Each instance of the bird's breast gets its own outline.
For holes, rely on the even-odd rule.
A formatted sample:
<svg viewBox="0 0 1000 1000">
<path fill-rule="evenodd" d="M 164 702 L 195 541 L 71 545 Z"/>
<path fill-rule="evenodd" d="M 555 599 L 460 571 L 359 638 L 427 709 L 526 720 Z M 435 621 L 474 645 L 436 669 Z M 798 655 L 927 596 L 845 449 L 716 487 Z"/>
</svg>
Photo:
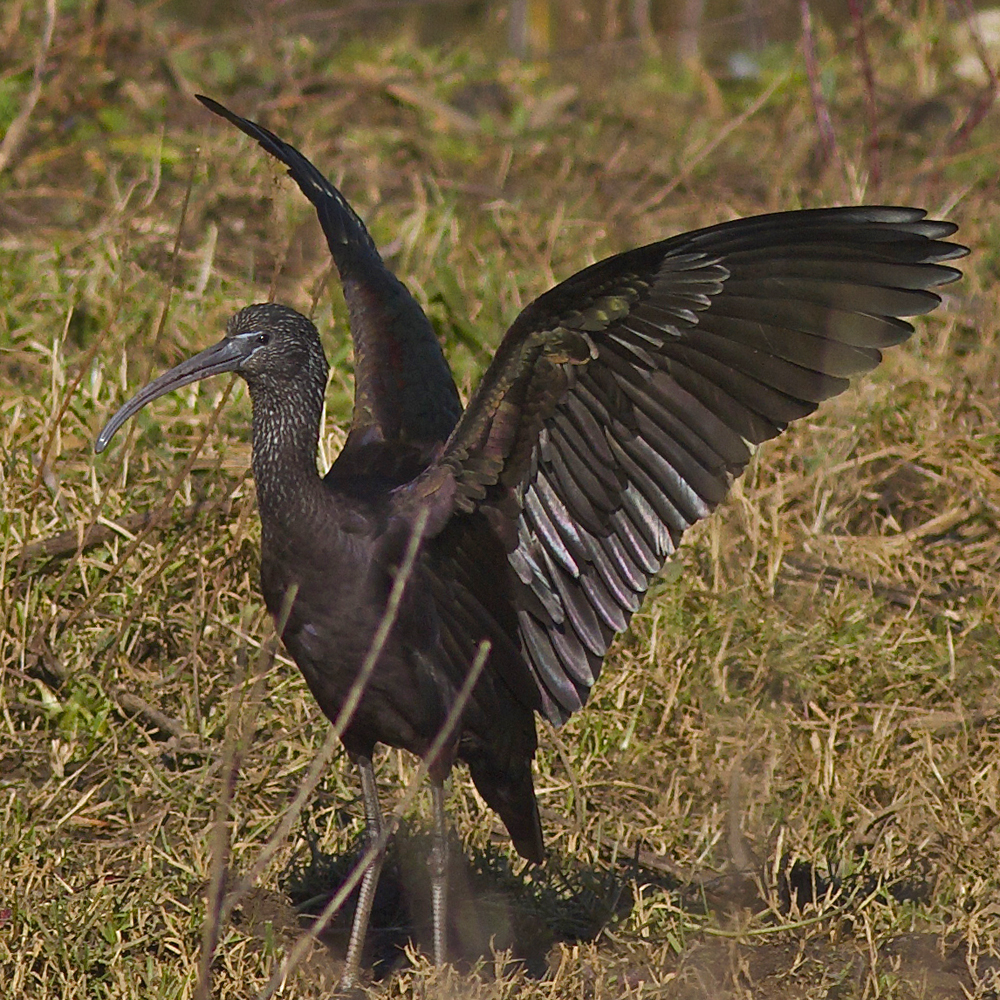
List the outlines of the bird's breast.
<svg viewBox="0 0 1000 1000">
<path fill-rule="evenodd" d="M 282 632 L 282 640 L 301 671 L 318 704 L 331 721 L 336 719 L 377 640 L 397 566 L 384 564 L 385 550 L 376 540 L 347 535 L 335 545 L 328 538 L 311 546 L 304 540 L 267 538 L 261 561 L 262 590 L 268 608 Z M 344 737 L 349 747 L 368 753 L 376 741 L 422 754 L 443 722 L 453 694 L 446 678 L 426 665 L 436 663 L 438 638 L 436 609 L 417 568 L 400 602 L 396 622 L 378 651 L 376 662 Z"/>
</svg>

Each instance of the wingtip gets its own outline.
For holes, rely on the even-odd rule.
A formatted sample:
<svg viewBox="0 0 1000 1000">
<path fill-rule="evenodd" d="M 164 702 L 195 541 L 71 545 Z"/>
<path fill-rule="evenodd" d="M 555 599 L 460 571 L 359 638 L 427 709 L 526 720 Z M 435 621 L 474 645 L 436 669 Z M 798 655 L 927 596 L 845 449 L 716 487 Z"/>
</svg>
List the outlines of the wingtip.
<svg viewBox="0 0 1000 1000">
<path fill-rule="evenodd" d="M 227 108 L 219 102 L 210 97 L 200 94 L 194 94 L 195 98 L 205 107 L 216 115 L 225 119 L 238 127 L 243 128 L 243 124 L 246 120 L 241 117 Z"/>
<path fill-rule="evenodd" d="M 221 104 L 209 96 L 201 94 L 194 94 L 195 98 L 204 106 L 215 113 L 220 114 L 226 110 Z"/>
</svg>

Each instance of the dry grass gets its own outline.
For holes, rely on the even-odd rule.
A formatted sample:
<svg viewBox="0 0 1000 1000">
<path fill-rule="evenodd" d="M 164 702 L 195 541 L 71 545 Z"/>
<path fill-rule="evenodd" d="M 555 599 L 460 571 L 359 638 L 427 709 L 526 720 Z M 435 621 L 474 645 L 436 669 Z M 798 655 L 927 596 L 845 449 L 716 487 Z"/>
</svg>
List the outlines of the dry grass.
<svg viewBox="0 0 1000 1000">
<path fill-rule="evenodd" d="M 464 389 L 473 383 L 505 326 L 532 296 L 600 255 L 740 214 L 857 200 L 921 204 L 956 221 L 974 253 L 943 306 L 873 376 L 764 449 L 722 512 L 696 529 L 610 657 L 590 705 L 558 733 L 543 732 L 537 779 L 552 857 L 540 871 L 524 870 L 462 772 L 452 782 L 461 968 L 437 973 L 404 946 L 426 932 L 422 807 L 408 810 L 379 903 L 373 949 L 384 997 L 991 997 L 1000 987 L 1000 702 L 998 686 L 1000 458 L 995 125 L 987 118 L 962 145 L 935 121 L 959 122 L 978 96 L 955 78 L 944 4 L 868 25 L 878 73 L 884 181 L 866 187 L 864 100 L 849 40 L 819 31 L 818 47 L 841 162 L 821 165 L 806 78 L 788 49 L 768 55 L 781 68 L 755 85 L 720 85 L 646 64 L 622 75 L 620 49 L 535 70 L 460 50 L 424 50 L 408 39 L 347 45 L 270 26 L 214 35 L 141 19 L 130 29 L 91 8 L 57 20 L 47 76 L 25 140 L 0 179 L 0 491 L 2 495 L 0 677 L 0 976 L 8 997 L 194 997 L 215 837 L 228 858 L 228 887 L 254 867 L 328 732 L 289 661 L 257 654 L 271 633 L 255 583 L 258 528 L 249 473 L 249 405 L 242 388 L 208 382 L 158 402 L 106 456 L 92 455 L 92 436 L 131 386 L 215 337 L 236 307 L 269 294 L 315 314 L 333 362 L 325 450 L 335 454 L 352 400 L 342 300 L 327 288 L 328 260 L 310 208 L 258 150 L 212 121 L 186 94 L 194 88 L 263 115 L 341 183 L 437 324 Z M 254 997 L 268 982 L 314 913 L 349 870 L 361 812 L 354 776 L 340 759 L 327 768 L 309 805 L 219 932 L 211 985 L 215 997 Z M 281 997 L 327 996 L 339 970 L 344 918 L 287 978 Z M 31 91 L 34 53 L 23 43 L 24 61 L 0 75 L 0 114 L 6 127 Z M 413 761 L 389 752 L 378 763 L 388 801 L 416 774 Z M 42 37 L 44 14 L 15 4 L 0 30 L 28 40 Z M 225 837 L 213 820 L 232 787 Z"/>
</svg>

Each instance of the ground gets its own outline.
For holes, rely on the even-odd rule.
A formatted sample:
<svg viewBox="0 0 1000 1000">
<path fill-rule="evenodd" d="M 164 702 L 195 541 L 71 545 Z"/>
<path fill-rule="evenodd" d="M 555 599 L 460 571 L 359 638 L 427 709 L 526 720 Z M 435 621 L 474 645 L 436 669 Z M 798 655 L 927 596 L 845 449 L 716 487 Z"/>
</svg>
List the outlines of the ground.
<svg viewBox="0 0 1000 1000">
<path fill-rule="evenodd" d="M 294 141 L 346 191 L 395 269 L 429 312 L 466 395 L 517 311 L 552 283 L 608 253 L 741 215 L 834 203 L 913 203 L 956 222 L 972 253 L 937 311 L 869 377 L 761 450 L 718 514 L 692 530 L 610 656 L 588 707 L 558 731 L 542 726 L 537 780 L 550 859 L 536 870 L 519 861 L 462 771 L 451 782 L 454 967 L 435 973 L 426 960 L 426 805 L 406 755 L 386 751 L 377 762 L 385 809 L 403 808 L 365 965 L 372 997 L 987 998 L 1000 992 L 1000 631 L 1000 452 L 995 118 L 989 86 L 955 74 L 964 43 L 946 3 L 872 5 L 862 46 L 850 27 L 813 19 L 812 84 L 800 43 L 773 42 L 756 55 L 757 74 L 735 80 L 720 59 L 678 68 L 668 38 L 603 42 L 522 62 L 478 43 L 497 26 L 427 44 L 426 20 L 410 15 L 362 36 L 357 24 L 274 7 L 267 19 L 195 27 L 167 9 L 61 3 L 46 47 L 46 9 L 18 1 L 3 13 L 0 85 L 0 518 L 0 978 L 11 998 L 329 996 L 340 968 L 350 903 L 317 942 L 302 935 L 350 870 L 361 827 L 357 778 L 335 746 L 297 671 L 275 646 L 255 580 L 259 533 L 249 469 L 249 402 L 242 387 L 211 380 L 156 402 L 99 457 L 91 442 L 108 415 L 146 378 L 214 340 L 238 306 L 272 297 L 314 314 L 333 366 L 323 440 L 324 462 L 342 442 L 352 397 L 345 311 L 311 208 L 266 155 L 204 112 L 191 95 L 205 91 Z M 318 758 L 316 790 L 292 802 Z"/>
</svg>

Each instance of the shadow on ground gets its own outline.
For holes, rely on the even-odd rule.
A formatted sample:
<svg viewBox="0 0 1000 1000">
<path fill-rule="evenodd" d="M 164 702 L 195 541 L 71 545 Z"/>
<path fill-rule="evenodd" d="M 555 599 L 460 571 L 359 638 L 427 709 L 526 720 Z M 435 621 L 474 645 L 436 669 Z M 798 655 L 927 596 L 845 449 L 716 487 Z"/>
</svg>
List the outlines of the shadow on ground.
<svg viewBox="0 0 1000 1000">
<path fill-rule="evenodd" d="M 839 880 L 802 861 L 783 863 L 769 890 L 757 874 L 734 873 L 688 882 L 649 863 L 649 855 L 614 861 L 602 868 L 579 866 L 571 870 L 552 859 L 540 868 L 512 869 L 508 855 L 492 849 L 466 855 L 455 842 L 450 853 L 449 920 L 450 961 L 461 971 L 479 967 L 494 973 L 522 971 L 531 978 L 545 978 L 559 961 L 555 945 L 590 942 L 631 914 L 637 896 L 668 896 L 677 909 L 693 918 L 685 944 L 669 955 L 653 956 L 643 942 L 623 943 L 616 976 L 622 987 L 669 980 L 677 1000 L 745 995 L 746 988 L 764 999 L 815 996 L 819 977 L 830 1000 L 861 996 L 869 979 L 888 976 L 921 996 L 945 999 L 999 995 L 1000 963 L 971 954 L 964 944 L 931 934 L 903 933 L 872 950 L 857 924 L 860 908 L 875 901 L 929 902 L 933 881 L 917 872 L 890 880 L 866 871 Z M 408 966 L 407 946 L 429 953 L 431 936 L 429 875 L 426 860 L 431 838 L 425 831 L 403 826 L 392 840 L 377 893 L 362 967 L 377 982 Z M 350 873 L 360 853 L 361 843 L 341 855 L 327 855 L 313 845 L 309 857 L 283 875 L 281 893 L 258 888 L 234 914 L 233 920 L 254 938 L 292 937 L 311 923 Z M 320 938 L 324 947 L 312 956 L 303 972 L 333 985 L 342 967 L 356 896 L 352 897 Z M 706 915 L 717 927 L 744 925 L 749 912 L 772 931 L 788 919 L 788 932 L 727 938 L 697 932 Z M 796 919 L 818 907 L 829 912 L 829 934 L 797 935 Z"/>
<path fill-rule="evenodd" d="M 496 953 L 508 952 L 512 966 L 518 966 L 530 977 L 541 978 L 548 972 L 550 951 L 556 943 L 592 941 L 605 927 L 631 912 L 634 874 L 617 868 L 583 868 L 567 873 L 551 860 L 543 866 L 512 868 L 508 853 L 490 849 L 467 855 L 459 843 L 453 842 L 450 849 L 448 927 L 450 961 L 462 969 L 485 963 L 494 967 Z M 431 949 L 430 881 L 427 860 L 431 842 L 428 832 L 403 825 L 392 838 L 376 895 L 363 962 L 377 981 L 408 964 L 405 951 L 408 942 L 427 954 Z M 310 858 L 285 874 L 282 886 L 296 912 L 305 922 L 320 912 L 352 870 L 363 848 L 361 841 L 343 855 L 326 855 L 313 844 Z M 343 960 L 357 896 L 355 892 L 321 937 L 338 962 Z"/>
</svg>

